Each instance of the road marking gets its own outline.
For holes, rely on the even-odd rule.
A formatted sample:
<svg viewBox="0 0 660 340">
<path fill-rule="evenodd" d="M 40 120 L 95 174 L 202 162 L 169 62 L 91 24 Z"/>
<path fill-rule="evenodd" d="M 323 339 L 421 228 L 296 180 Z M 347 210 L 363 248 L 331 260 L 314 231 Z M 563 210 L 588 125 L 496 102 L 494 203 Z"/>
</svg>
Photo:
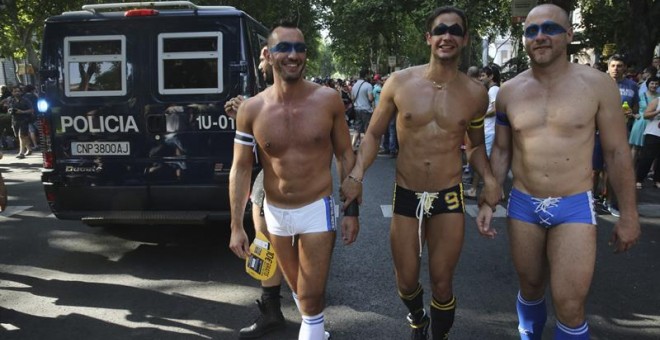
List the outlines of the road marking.
<svg viewBox="0 0 660 340">
<path fill-rule="evenodd" d="M 465 212 L 472 217 L 476 217 L 479 209 L 477 205 L 473 204 L 468 204 L 465 208 Z M 380 207 L 384 218 L 392 218 L 392 205 L 381 205 Z M 498 205 L 493 217 L 498 218 L 506 218 L 506 210 L 502 205 Z"/>
<path fill-rule="evenodd" d="M 11 206 L 11 205 L 6 207 L 5 212 L 4 210 L 1 214 L 0 212 L 0 218 L 8 218 L 12 216 L 20 213 L 33 207 L 34 206 Z"/>
</svg>

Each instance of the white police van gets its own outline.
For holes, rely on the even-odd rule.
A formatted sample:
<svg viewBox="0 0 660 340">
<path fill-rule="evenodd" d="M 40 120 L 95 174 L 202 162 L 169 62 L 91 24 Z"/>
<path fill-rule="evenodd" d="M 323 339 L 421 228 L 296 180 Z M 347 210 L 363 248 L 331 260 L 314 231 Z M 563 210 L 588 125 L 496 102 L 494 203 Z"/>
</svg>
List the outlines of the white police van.
<svg viewBox="0 0 660 340">
<path fill-rule="evenodd" d="M 79 219 L 90 225 L 125 224 L 189 224 L 225 220 L 230 217 L 228 179 L 232 158 L 235 121 L 224 114 L 224 102 L 239 94 L 254 95 L 267 86 L 258 68 L 260 48 L 267 38 L 268 30 L 244 12 L 228 6 L 199 6 L 186 1 L 151 2 L 84 5 L 80 11 L 68 12 L 48 18 L 45 23 L 40 74 L 42 95 L 38 105 L 43 133 L 44 158 L 42 180 L 50 209 L 60 219 Z"/>
</svg>

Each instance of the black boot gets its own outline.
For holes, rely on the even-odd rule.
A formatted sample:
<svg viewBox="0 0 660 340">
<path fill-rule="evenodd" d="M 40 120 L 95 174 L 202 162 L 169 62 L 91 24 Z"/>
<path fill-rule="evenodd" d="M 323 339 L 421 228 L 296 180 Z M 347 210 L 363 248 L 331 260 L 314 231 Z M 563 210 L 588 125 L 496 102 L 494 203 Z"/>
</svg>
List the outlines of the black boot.
<svg viewBox="0 0 660 340">
<path fill-rule="evenodd" d="M 286 322 L 281 311 L 280 297 L 267 299 L 256 300 L 260 311 L 260 314 L 253 324 L 240 330 L 239 335 L 239 339 L 251 339 L 260 337 L 268 333 L 285 327 Z"/>
</svg>

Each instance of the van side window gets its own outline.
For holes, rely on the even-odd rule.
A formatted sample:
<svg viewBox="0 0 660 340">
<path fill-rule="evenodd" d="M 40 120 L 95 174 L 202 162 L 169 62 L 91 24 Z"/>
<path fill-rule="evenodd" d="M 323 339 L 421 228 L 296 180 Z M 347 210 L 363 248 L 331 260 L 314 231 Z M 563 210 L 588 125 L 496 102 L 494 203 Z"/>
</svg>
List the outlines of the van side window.
<svg viewBox="0 0 660 340">
<path fill-rule="evenodd" d="M 223 92 L 222 32 L 194 32 L 192 33 L 163 33 L 158 35 L 158 82 L 160 94 L 215 94 Z"/>
<path fill-rule="evenodd" d="M 108 96 L 122 96 L 126 94 L 126 45 L 124 36 L 77 36 L 64 38 L 64 54 L 65 72 L 64 76 L 66 96 L 73 97 Z"/>
</svg>

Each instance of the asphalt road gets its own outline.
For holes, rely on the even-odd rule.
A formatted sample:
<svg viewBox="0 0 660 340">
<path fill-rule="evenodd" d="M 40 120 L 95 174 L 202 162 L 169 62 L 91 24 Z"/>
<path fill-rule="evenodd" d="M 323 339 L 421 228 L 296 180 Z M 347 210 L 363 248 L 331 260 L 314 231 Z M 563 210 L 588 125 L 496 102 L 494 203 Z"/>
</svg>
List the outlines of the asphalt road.
<svg viewBox="0 0 660 340">
<path fill-rule="evenodd" d="M 252 322 L 258 312 L 254 301 L 260 294 L 259 284 L 244 273 L 243 264 L 228 249 L 228 224 L 205 227 L 174 226 L 90 228 L 79 222 L 58 220 L 49 213 L 39 181 L 39 156 L 33 155 L 22 161 L 7 155 L 0 162 L 0 169 L 7 182 L 10 195 L 10 208 L 0 215 L 0 339 L 236 339 L 238 329 Z M 393 187 L 394 159 L 379 157 L 366 176 L 364 204 L 361 209 L 361 232 L 355 245 L 345 247 L 338 241 L 334 254 L 327 294 L 326 325 L 336 339 L 404 339 L 409 337 L 405 319 L 406 312 L 396 293 L 388 237 L 389 220 L 387 213 Z M 640 192 L 640 211 L 644 211 L 642 237 L 638 245 L 628 253 L 616 255 L 606 246 L 615 219 L 607 214 L 599 217 L 597 266 L 587 307 L 592 339 L 660 339 L 660 248 L 658 242 L 660 238 L 660 191 L 649 186 Z M 515 303 L 517 280 L 508 252 L 505 218 L 497 218 L 495 223 L 501 232 L 494 241 L 478 237 L 473 217 L 467 217 L 466 239 L 454 283 L 458 308 L 451 339 L 517 339 Z M 296 339 L 300 320 L 288 288 L 283 288 L 283 308 L 289 327 L 263 339 Z M 421 277 L 427 306 L 430 298 L 428 275 L 425 269 Z M 552 338 L 553 314 L 550 308 L 544 337 Z M 425 252 L 422 269 L 428 268 Z"/>
</svg>

